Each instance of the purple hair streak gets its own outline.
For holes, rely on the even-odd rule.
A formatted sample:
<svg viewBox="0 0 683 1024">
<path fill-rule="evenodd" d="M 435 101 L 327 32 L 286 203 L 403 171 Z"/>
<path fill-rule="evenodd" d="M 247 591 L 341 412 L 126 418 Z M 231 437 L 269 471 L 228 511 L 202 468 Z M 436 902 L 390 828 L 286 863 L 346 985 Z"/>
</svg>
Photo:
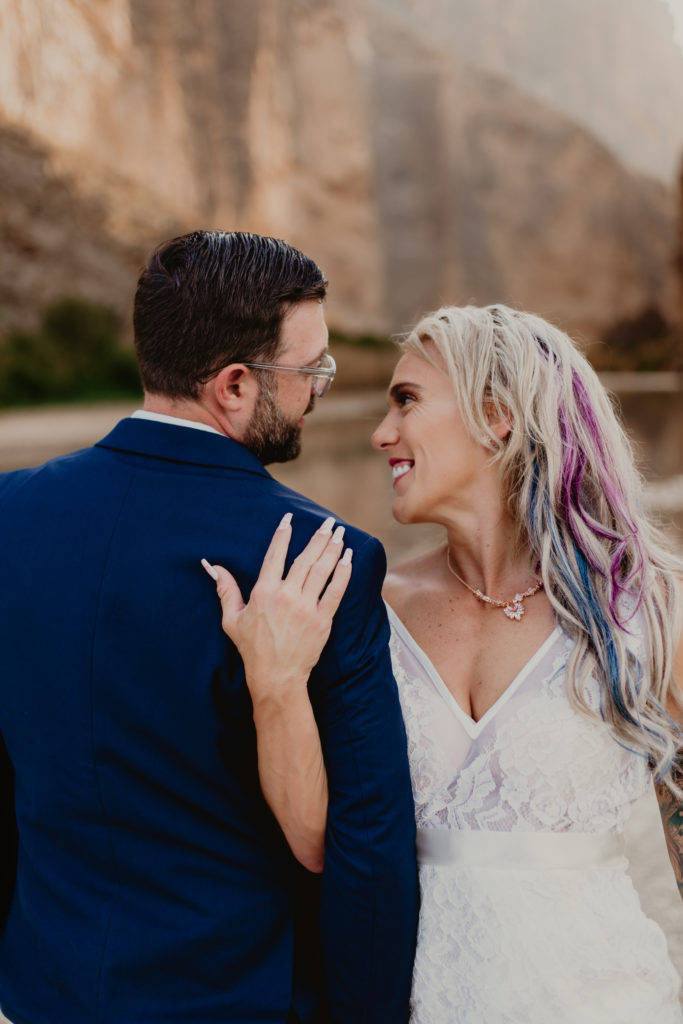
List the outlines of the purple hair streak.
<svg viewBox="0 0 683 1024">
<path fill-rule="evenodd" d="M 642 574 L 644 555 L 637 528 L 630 515 L 626 496 L 605 452 L 601 430 L 585 386 L 576 370 L 572 368 L 572 385 L 578 419 L 578 431 L 573 430 L 565 401 L 560 403 L 558 415 L 562 452 L 560 506 L 564 514 L 573 541 L 593 572 L 609 579 L 609 608 L 614 620 L 622 627 L 636 615 L 642 600 Z M 610 543 L 611 549 L 608 568 L 591 550 L 593 537 Z M 635 597 L 635 605 L 626 617 L 622 619 L 621 598 L 627 594 Z M 607 505 L 607 518 L 616 525 L 610 527 L 598 518 L 598 505 L 601 500 Z M 592 454 L 592 479 L 590 489 L 584 482 L 589 459 Z M 635 595 L 629 586 L 638 576 L 641 582 Z M 624 533 L 616 527 L 617 522 L 627 527 Z M 626 556 L 630 546 L 635 549 L 631 555 Z M 595 545 L 602 553 L 603 545 Z"/>
</svg>

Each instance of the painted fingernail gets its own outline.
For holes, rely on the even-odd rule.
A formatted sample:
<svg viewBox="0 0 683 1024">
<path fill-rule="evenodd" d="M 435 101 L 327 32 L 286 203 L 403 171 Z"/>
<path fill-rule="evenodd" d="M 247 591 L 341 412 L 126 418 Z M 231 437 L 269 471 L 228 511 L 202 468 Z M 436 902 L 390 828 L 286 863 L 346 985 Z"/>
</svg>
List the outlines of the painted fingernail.
<svg viewBox="0 0 683 1024">
<path fill-rule="evenodd" d="M 282 530 L 286 529 L 291 523 L 293 514 L 291 513 L 286 513 L 281 520 L 277 529 Z"/>
<path fill-rule="evenodd" d="M 319 529 L 319 534 L 331 534 L 333 525 L 335 521 L 334 517 L 328 517 L 323 523 Z"/>
<path fill-rule="evenodd" d="M 347 548 L 342 557 L 342 565 L 348 565 L 353 557 L 353 548 Z"/>
<path fill-rule="evenodd" d="M 345 530 L 345 526 L 338 526 L 335 530 L 332 537 L 332 543 L 342 544 Z"/>
<path fill-rule="evenodd" d="M 210 564 L 206 559 L 202 558 L 201 560 L 201 564 L 205 570 L 214 581 L 218 581 L 218 574 L 214 568 Z"/>
</svg>

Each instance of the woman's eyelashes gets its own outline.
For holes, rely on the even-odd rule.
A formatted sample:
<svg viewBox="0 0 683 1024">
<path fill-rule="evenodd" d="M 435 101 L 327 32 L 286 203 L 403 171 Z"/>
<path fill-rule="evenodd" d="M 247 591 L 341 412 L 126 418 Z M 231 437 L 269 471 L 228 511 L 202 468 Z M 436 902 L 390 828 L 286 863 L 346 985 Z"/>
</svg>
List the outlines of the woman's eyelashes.
<svg viewBox="0 0 683 1024">
<path fill-rule="evenodd" d="M 394 395 L 396 404 L 399 408 L 403 408 L 413 402 L 417 401 L 417 396 L 412 392 L 407 389 L 397 389 Z"/>
</svg>

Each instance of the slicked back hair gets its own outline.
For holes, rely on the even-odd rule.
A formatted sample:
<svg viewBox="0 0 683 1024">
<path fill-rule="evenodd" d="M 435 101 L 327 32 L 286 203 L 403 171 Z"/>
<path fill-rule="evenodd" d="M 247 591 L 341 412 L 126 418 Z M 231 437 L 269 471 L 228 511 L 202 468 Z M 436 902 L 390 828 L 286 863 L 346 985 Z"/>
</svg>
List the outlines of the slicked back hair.
<svg viewBox="0 0 683 1024">
<path fill-rule="evenodd" d="M 281 323 L 290 304 L 308 300 L 323 300 L 328 283 L 319 267 L 309 257 L 282 240 L 244 232 L 196 231 L 163 243 L 154 251 L 138 281 L 134 307 L 135 344 L 144 390 L 174 398 L 196 399 L 204 382 L 220 369 L 234 362 L 269 362 L 275 359 L 279 345 Z"/>
</svg>

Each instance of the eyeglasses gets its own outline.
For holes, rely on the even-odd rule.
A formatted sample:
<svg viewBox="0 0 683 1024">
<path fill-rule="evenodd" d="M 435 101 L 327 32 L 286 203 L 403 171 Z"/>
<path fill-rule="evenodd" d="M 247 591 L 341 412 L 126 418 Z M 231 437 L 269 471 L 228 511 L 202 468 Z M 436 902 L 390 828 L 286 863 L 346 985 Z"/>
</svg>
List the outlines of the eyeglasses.
<svg viewBox="0 0 683 1024">
<path fill-rule="evenodd" d="M 300 373 L 312 376 L 312 391 L 318 398 L 325 395 L 333 381 L 336 373 L 336 364 L 334 359 L 329 353 L 325 353 L 321 358 L 318 365 L 314 367 L 293 367 L 276 364 L 270 364 L 250 362 L 242 363 L 247 367 L 257 369 Z"/>
</svg>

